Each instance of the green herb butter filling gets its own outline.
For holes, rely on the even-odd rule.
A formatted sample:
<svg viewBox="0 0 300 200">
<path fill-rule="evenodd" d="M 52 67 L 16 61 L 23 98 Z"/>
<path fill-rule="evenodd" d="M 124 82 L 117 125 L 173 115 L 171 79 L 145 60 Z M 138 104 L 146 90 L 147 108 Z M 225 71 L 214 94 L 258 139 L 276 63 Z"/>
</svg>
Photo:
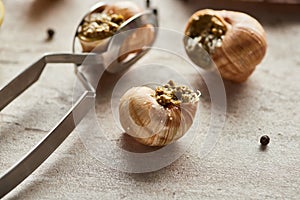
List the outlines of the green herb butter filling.
<svg viewBox="0 0 300 200">
<path fill-rule="evenodd" d="M 86 17 L 78 32 L 78 36 L 82 39 L 91 41 L 100 40 L 113 36 L 124 21 L 125 21 L 123 16 L 122 15 L 114 14 L 96 13 L 92 13 L 92 14 Z"/>
<path fill-rule="evenodd" d="M 227 29 L 225 25 L 219 18 L 214 15 L 205 14 L 203 15 L 194 17 L 192 21 L 191 22 L 190 27 L 187 33 L 187 35 L 197 41 L 200 45 L 203 48 L 210 54 L 214 53 L 215 48 L 219 47 L 222 45 L 222 41 Z"/>
<path fill-rule="evenodd" d="M 155 91 L 155 98 L 158 103 L 166 108 L 168 108 L 174 106 L 180 106 L 181 103 L 193 103 L 198 101 L 199 99 L 200 94 L 195 93 L 194 91 L 185 86 L 176 86 L 174 82 L 171 80 L 166 85 L 157 87 Z"/>
</svg>

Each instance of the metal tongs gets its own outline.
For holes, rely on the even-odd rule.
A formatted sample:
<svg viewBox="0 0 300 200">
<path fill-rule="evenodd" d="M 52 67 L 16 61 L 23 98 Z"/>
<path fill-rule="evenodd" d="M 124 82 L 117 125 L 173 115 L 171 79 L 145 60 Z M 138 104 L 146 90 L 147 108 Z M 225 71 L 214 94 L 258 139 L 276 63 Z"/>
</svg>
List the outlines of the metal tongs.
<svg viewBox="0 0 300 200">
<path fill-rule="evenodd" d="M 149 50 L 149 48 L 145 48 L 128 61 L 126 62 L 117 62 L 111 63 L 111 57 L 118 57 L 117 53 L 118 53 L 121 45 L 126 39 L 133 29 L 141 28 L 146 25 L 150 25 L 154 27 L 158 27 L 157 10 L 149 8 L 149 1 L 147 1 L 147 10 L 130 18 L 122 24 L 117 33 L 122 36 L 116 37 L 113 36 L 107 40 L 107 48 L 105 52 L 87 53 L 66 53 L 62 54 L 58 53 L 54 54 L 46 54 L 20 74 L 4 87 L 0 91 L 0 111 L 4 108 L 17 97 L 38 80 L 45 67 L 49 63 L 71 63 L 75 64 L 75 72 L 77 76 L 83 84 L 85 90 L 78 100 L 61 120 L 46 136 L 42 141 L 38 144 L 23 158 L 15 165 L 6 172 L 0 177 L 0 198 L 6 195 L 27 177 L 45 161 L 57 148 L 61 144 L 88 112 L 93 104 L 96 94 L 95 89 L 78 69 L 78 66 L 83 64 L 88 66 L 97 64 L 109 67 L 105 69 L 111 73 L 118 73 L 127 69 L 131 66 Z M 97 3 L 85 16 L 79 26 L 88 15 L 107 5 L 103 3 Z M 74 44 L 77 36 L 77 32 L 74 37 L 73 48 L 74 52 Z M 156 31 L 154 31 L 155 36 L 156 38 Z"/>
</svg>

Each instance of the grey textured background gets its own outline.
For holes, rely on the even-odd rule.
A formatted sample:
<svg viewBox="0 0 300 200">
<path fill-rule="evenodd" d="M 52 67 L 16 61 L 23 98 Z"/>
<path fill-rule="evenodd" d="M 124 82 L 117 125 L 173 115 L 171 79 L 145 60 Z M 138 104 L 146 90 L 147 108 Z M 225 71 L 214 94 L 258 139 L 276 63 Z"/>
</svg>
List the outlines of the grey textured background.
<svg viewBox="0 0 300 200">
<path fill-rule="evenodd" d="M 300 164 L 300 113 L 299 96 L 300 86 L 299 82 L 300 66 L 300 5 L 291 5 L 250 3 L 234 1 L 202 1 L 154 0 L 160 11 L 161 26 L 182 32 L 189 16 L 196 10 L 202 8 L 214 8 L 240 10 L 255 16 L 266 29 L 269 47 L 266 57 L 248 81 L 240 85 L 225 82 L 227 97 L 227 106 L 226 123 L 217 144 L 211 153 L 203 158 L 197 153 L 199 141 L 195 141 L 188 152 L 171 165 L 159 171 L 146 174 L 129 174 L 110 169 L 99 162 L 88 153 L 78 136 L 76 129 L 51 157 L 27 179 L 5 198 L 10 199 L 212 199 L 299 199 L 300 172 L 299 168 Z M 0 30 L 0 87 L 38 58 L 45 52 L 70 51 L 73 33 L 81 17 L 96 0 L 61 0 L 49 1 L 45 0 L 15 1 L 4 0 L 6 11 L 5 21 Z M 38 142 L 59 120 L 71 106 L 73 84 L 75 78 L 71 64 L 47 67 L 40 81 L 0 113 L 0 174 L 11 166 Z M 271 143 L 265 151 L 261 151 L 258 143 L 259 137 L 267 133 L 271 138 Z M 47 27 L 52 27 L 57 31 L 54 40 L 50 42 L 45 42 Z M 209 101 L 203 100 L 204 108 L 209 109 Z"/>
</svg>

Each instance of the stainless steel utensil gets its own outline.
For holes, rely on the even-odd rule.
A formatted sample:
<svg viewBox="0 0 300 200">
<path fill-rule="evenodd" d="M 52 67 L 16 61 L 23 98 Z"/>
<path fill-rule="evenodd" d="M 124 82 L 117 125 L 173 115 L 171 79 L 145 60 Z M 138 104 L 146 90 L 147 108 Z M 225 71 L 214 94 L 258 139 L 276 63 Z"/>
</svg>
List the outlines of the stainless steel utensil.
<svg viewBox="0 0 300 200">
<path fill-rule="evenodd" d="M 45 138 L 30 151 L 27 155 L 0 177 L 0 198 L 6 195 L 27 177 L 47 159 L 65 139 L 73 130 L 90 109 L 96 95 L 94 87 L 78 69 L 80 65 L 91 66 L 95 66 L 99 65 L 104 66 L 104 70 L 113 73 L 119 73 L 129 68 L 147 52 L 149 48 L 143 48 L 129 60 L 125 62 L 112 62 L 112 58 L 118 58 L 121 46 L 128 37 L 133 33 L 132 30 L 143 27 L 146 25 L 150 25 L 154 27 L 158 27 L 157 9 L 152 9 L 147 6 L 147 10 L 132 17 L 122 24 L 117 33 L 118 37 L 113 36 L 107 40 L 107 47 L 104 52 L 84 53 L 66 53 L 46 54 L 20 74 L 4 87 L 0 91 L 0 111 L 4 108 L 17 97 L 38 80 L 47 63 L 75 63 L 75 73 L 83 84 L 85 90 L 78 100 L 56 126 L 47 134 Z M 88 12 L 83 19 L 89 14 L 106 5 L 103 3 L 98 3 Z M 73 52 L 75 51 L 75 47 L 77 32 L 74 37 L 73 46 Z M 154 31 L 154 40 L 157 34 Z"/>
</svg>

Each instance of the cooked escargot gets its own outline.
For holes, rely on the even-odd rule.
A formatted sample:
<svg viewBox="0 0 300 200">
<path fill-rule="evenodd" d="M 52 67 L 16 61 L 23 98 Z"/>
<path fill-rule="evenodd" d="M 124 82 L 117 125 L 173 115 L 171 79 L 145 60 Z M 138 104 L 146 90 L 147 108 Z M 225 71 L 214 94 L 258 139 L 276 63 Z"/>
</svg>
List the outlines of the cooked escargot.
<svg viewBox="0 0 300 200">
<path fill-rule="evenodd" d="M 265 33 L 264 29 L 258 21 L 252 17 L 244 13 L 232 11 L 220 10 L 222 11 L 217 11 L 208 9 L 198 11 L 191 16 L 186 27 L 185 34 L 196 41 L 201 47 L 207 51 L 216 65 L 220 73 L 223 78 L 237 82 L 244 82 L 252 73 L 265 56 L 267 45 Z"/>
<path fill-rule="evenodd" d="M 185 86 L 176 86 L 172 80 L 168 84 L 158 87 L 154 90 L 148 87 L 134 87 L 130 89 L 124 94 L 120 100 L 119 113 L 121 124 L 124 130 L 136 140 L 141 143 L 148 146 L 163 146 L 174 142 L 184 135 L 192 125 L 197 110 L 197 106 L 199 99 L 199 95 Z"/>
<path fill-rule="evenodd" d="M 128 19 L 136 14 L 142 12 L 142 9 L 134 3 L 129 1 L 121 1 L 114 4 L 110 5 L 103 6 L 103 8 L 92 13 L 87 16 L 84 20 L 82 24 L 79 28 L 77 35 L 78 37 L 84 52 L 88 52 L 92 51 L 96 47 L 101 50 L 101 44 L 105 44 L 104 40 L 114 35 L 118 30 L 121 25 Z"/>
</svg>

